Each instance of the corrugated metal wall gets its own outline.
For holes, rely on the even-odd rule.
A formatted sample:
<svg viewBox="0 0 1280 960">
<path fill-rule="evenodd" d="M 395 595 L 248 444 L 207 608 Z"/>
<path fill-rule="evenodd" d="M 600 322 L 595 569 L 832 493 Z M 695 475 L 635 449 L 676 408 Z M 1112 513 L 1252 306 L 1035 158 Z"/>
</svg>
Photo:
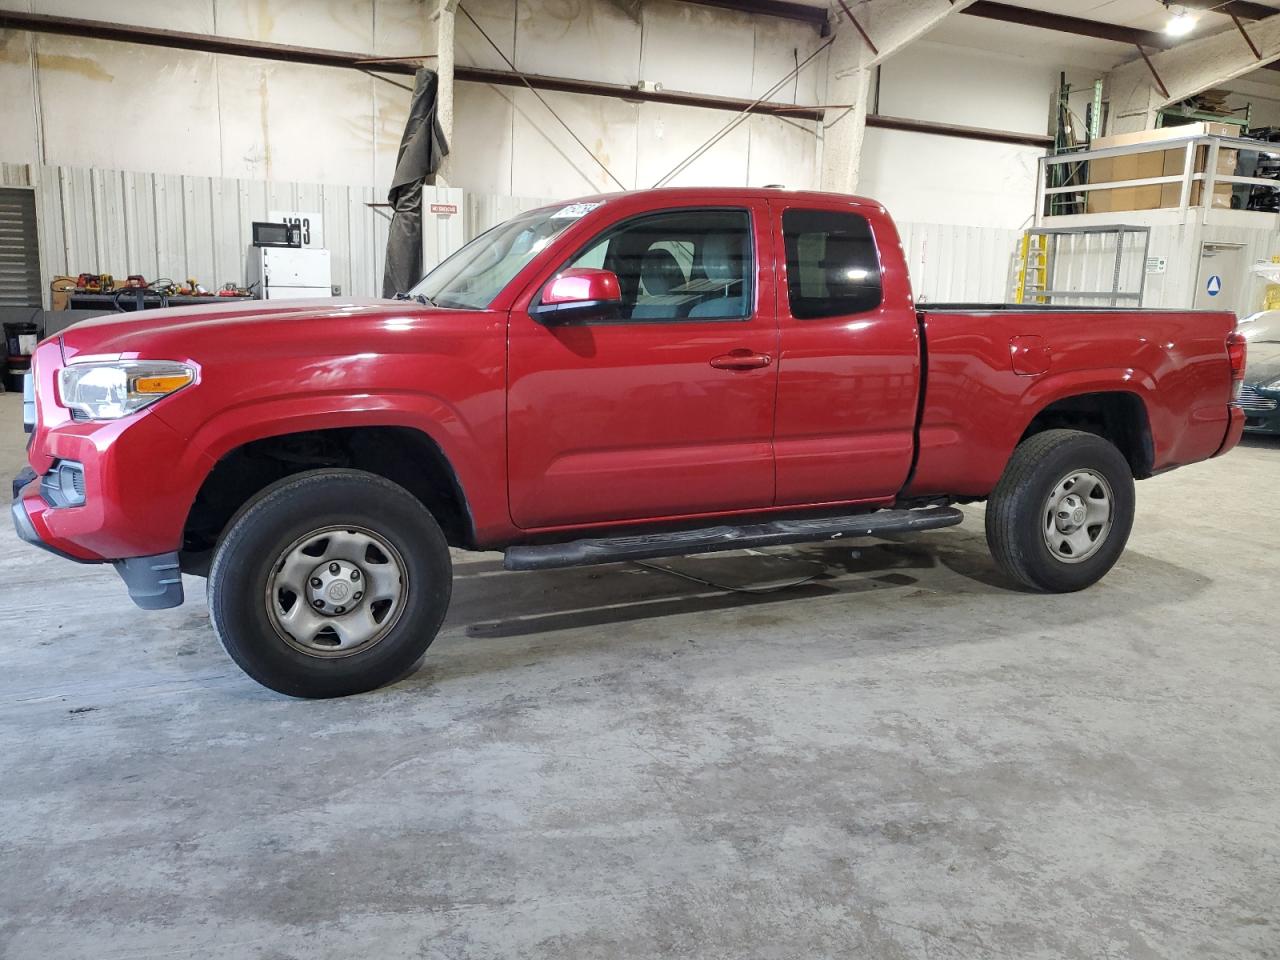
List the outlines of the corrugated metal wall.
<svg viewBox="0 0 1280 960">
<path fill-rule="evenodd" d="M 524 211 L 553 203 L 553 199 L 469 194 L 459 188 L 428 187 L 424 196 L 423 258 L 422 263 L 425 273 L 480 234 Z M 458 214 L 433 214 L 430 208 L 432 203 L 446 204 Z"/>
<path fill-rule="evenodd" d="M 1021 236 L 1021 231 L 999 228 L 898 222 L 898 228 L 917 302 L 1004 302 L 1012 298 L 1014 262 Z"/>
<path fill-rule="evenodd" d="M 229 281 L 243 282 L 252 221 L 266 219 L 270 210 L 315 211 L 324 215 L 324 245 L 332 252 L 333 282 L 345 296 L 377 296 L 380 292 L 387 237 L 387 209 L 368 206 L 381 200 L 371 188 L 153 174 L 60 167 L 0 164 L 0 185 L 35 186 L 38 207 L 41 269 L 45 289 L 54 276 L 86 272 L 111 274 L 118 278 L 139 272 L 149 280 L 166 277 L 179 282 L 193 276 L 210 289 Z M 1008 299 L 1013 258 L 1021 234 L 1016 230 L 913 223 L 898 224 L 917 296 L 920 301 L 1000 301 Z M 452 188 L 426 188 L 423 206 L 440 202 L 457 208 L 458 214 L 434 214 L 424 209 L 424 268 L 430 268 L 475 236 L 520 212 L 556 202 L 550 198 L 479 195 Z"/>
<path fill-rule="evenodd" d="M 1051 285 L 1055 291 L 1103 292 L 1111 290 L 1117 278 L 1116 271 L 1117 242 L 1119 245 L 1118 291 L 1135 293 L 1141 289 L 1144 295 L 1142 302 L 1129 298 L 1118 298 L 1113 305 L 1123 307 L 1153 306 L 1151 292 L 1145 288 L 1148 238 L 1145 234 L 1127 232 L 1118 240 L 1116 234 L 1070 234 L 1057 236 L 1056 241 L 1051 239 L 1052 261 L 1055 265 L 1051 278 Z M 1052 299 L 1053 304 L 1061 306 L 1111 306 L 1110 298 L 1059 296 Z"/>
<path fill-rule="evenodd" d="M 477 194 L 473 193 L 466 196 L 466 231 L 468 240 L 520 213 L 558 202 L 553 198 L 543 198 Z"/>
<path fill-rule="evenodd" d="M 266 220 L 269 210 L 316 211 L 324 215 L 325 244 L 332 252 L 332 281 L 347 296 L 376 296 L 380 288 L 387 236 L 387 220 L 367 204 L 380 200 L 371 188 L 291 183 L 8 164 L 0 166 L 0 185 L 30 185 L 36 188 L 40 229 L 41 272 L 46 287 L 54 276 L 105 272 L 119 278 L 138 272 L 150 280 L 166 277 L 179 282 L 193 276 L 211 290 L 229 281 L 243 282 L 252 221 Z"/>
<path fill-rule="evenodd" d="M 1261 308 L 1266 283 L 1252 271 L 1253 264 L 1270 261 L 1273 255 L 1280 254 L 1280 240 L 1268 216 L 1250 211 L 1210 211 L 1208 216 L 1242 220 L 1239 226 L 1215 221 L 1179 223 L 1150 222 L 1167 211 L 1131 212 L 1126 219 L 1150 225 L 1150 241 L 1147 256 L 1153 261 L 1163 261 L 1164 270 L 1145 272 L 1143 308 L 1192 309 L 1204 282 L 1201 259 L 1205 243 L 1238 247 L 1241 253 L 1231 261 L 1233 273 L 1223 277 L 1223 294 L 1211 303 L 1214 309 L 1232 310 L 1242 317 Z M 1055 286 L 1061 290 L 1110 289 L 1114 267 L 1115 239 L 1094 236 L 1061 246 Z M 1122 265 L 1121 288 L 1135 290 L 1147 266 L 1142 257 L 1141 239 L 1130 236 L 1127 240 Z M 1096 299 L 1085 301 L 1065 296 L 1054 300 L 1060 305 L 1107 304 Z M 1093 224 L 1087 217 L 1053 218 L 1071 225 Z"/>
</svg>

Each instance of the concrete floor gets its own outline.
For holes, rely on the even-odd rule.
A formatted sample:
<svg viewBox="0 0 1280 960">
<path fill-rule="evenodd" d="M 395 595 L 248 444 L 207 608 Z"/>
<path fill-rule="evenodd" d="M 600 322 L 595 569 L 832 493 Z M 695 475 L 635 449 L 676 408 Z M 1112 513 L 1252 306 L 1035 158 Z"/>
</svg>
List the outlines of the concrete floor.
<svg viewBox="0 0 1280 960">
<path fill-rule="evenodd" d="M 1140 484 L 1138 521 L 1128 554 L 1102 584 L 1079 596 L 1016 593 L 992 567 L 976 508 L 966 526 L 899 543 L 773 551 L 777 556 L 672 561 L 681 571 L 737 584 L 818 574 L 808 585 L 763 596 L 734 593 L 632 566 L 506 575 L 494 555 L 460 556 L 453 614 L 420 672 L 393 688 L 337 702 L 294 702 L 254 685 L 226 658 L 210 632 L 201 581 L 189 580 L 187 606 L 161 614 L 136 611 L 110 569 L 80 568 L 20 545 L 6 526 L 0 532 L 0 953 L 4 958 L 604 958 L 1237 958 L 1280 957 L 1280 680 L 1276 607 L 1280 441 L 1255 441 L 1226 458 Z M 17 397 L 0 396 L 0 468 L 9 476 L 22 459 Z"/>
</svg>

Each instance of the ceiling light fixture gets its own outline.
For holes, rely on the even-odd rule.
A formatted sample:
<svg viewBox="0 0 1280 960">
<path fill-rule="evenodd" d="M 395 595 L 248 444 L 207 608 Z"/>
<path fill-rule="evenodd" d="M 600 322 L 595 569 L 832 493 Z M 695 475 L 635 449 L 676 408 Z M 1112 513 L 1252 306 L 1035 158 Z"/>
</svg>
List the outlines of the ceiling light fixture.
<svg viewBox="0 0 1280 960">
<path fill-rule="evenodd" d="M 1187 35 L 1196 27 L 1196 17 L 1184 7 L 1172 7 L 1166 1 L 1165 5 L 1171 15 L 1165 27 L 1165 32 L 1171 36 L 1179 37 Z"/>
</svg>

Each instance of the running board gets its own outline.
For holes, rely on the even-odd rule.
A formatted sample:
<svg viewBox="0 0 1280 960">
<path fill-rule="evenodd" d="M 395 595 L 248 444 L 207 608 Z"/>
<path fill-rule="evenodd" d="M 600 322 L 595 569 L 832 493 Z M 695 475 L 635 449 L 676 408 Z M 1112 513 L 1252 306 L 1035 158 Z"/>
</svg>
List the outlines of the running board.
<svg viewBox="0 0 1280 960">
<path fill-rule="evenodd" d="M 796 543 L 824 541 L 849 537 L 867 537 L 885 534 L 925 531 L 957 525 L 963 520 L 963 512 L 949 506 L 906 510 L 890 510 L 817 519 L 781 520 L 742 526 L 723 525 L 665 533 L 581 540 L 557 544 L 509 547 L 505 552 L 504 566 L 508 570 L 539 570 Z"/>
</svg>

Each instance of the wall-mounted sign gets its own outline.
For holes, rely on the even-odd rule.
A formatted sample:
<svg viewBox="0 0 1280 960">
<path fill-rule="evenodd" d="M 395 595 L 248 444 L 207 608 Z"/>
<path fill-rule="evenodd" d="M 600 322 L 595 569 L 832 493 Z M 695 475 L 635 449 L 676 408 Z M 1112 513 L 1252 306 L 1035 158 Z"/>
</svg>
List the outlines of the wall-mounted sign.
<svg viewBox="0 0 1280 960">
<path fill-rule="evenodd" d="M 301 231 L 302 247 L 307 248 L 324 248 L 323 215 L 316 212 L 271 210 L 268 214 L 269 222 L 293 224 L 297 225 Z"/>
<path fill-rule="evenodd" d="M 1162 274 L 1166 273 L 1167 265 L 1167 258 L 1153 256 L 1146 259 L 1146 273 L 1151 274 Z"/>
<path fill-rule="evenodd" d="M 446 216 L 456 215 L 458 212 L 458 208 L 457 204 L 449 203 L 431 203 L 429 208 L 431 213 Z"/>
<path fill-rule="evenodd" d="M 1206 286 L 1206 291 L 1209 296 L 1216 296 L 1222 291 L 1222 281 L 1220 276 L 1216 275 L 1209 276 Z"/>
</svg>

